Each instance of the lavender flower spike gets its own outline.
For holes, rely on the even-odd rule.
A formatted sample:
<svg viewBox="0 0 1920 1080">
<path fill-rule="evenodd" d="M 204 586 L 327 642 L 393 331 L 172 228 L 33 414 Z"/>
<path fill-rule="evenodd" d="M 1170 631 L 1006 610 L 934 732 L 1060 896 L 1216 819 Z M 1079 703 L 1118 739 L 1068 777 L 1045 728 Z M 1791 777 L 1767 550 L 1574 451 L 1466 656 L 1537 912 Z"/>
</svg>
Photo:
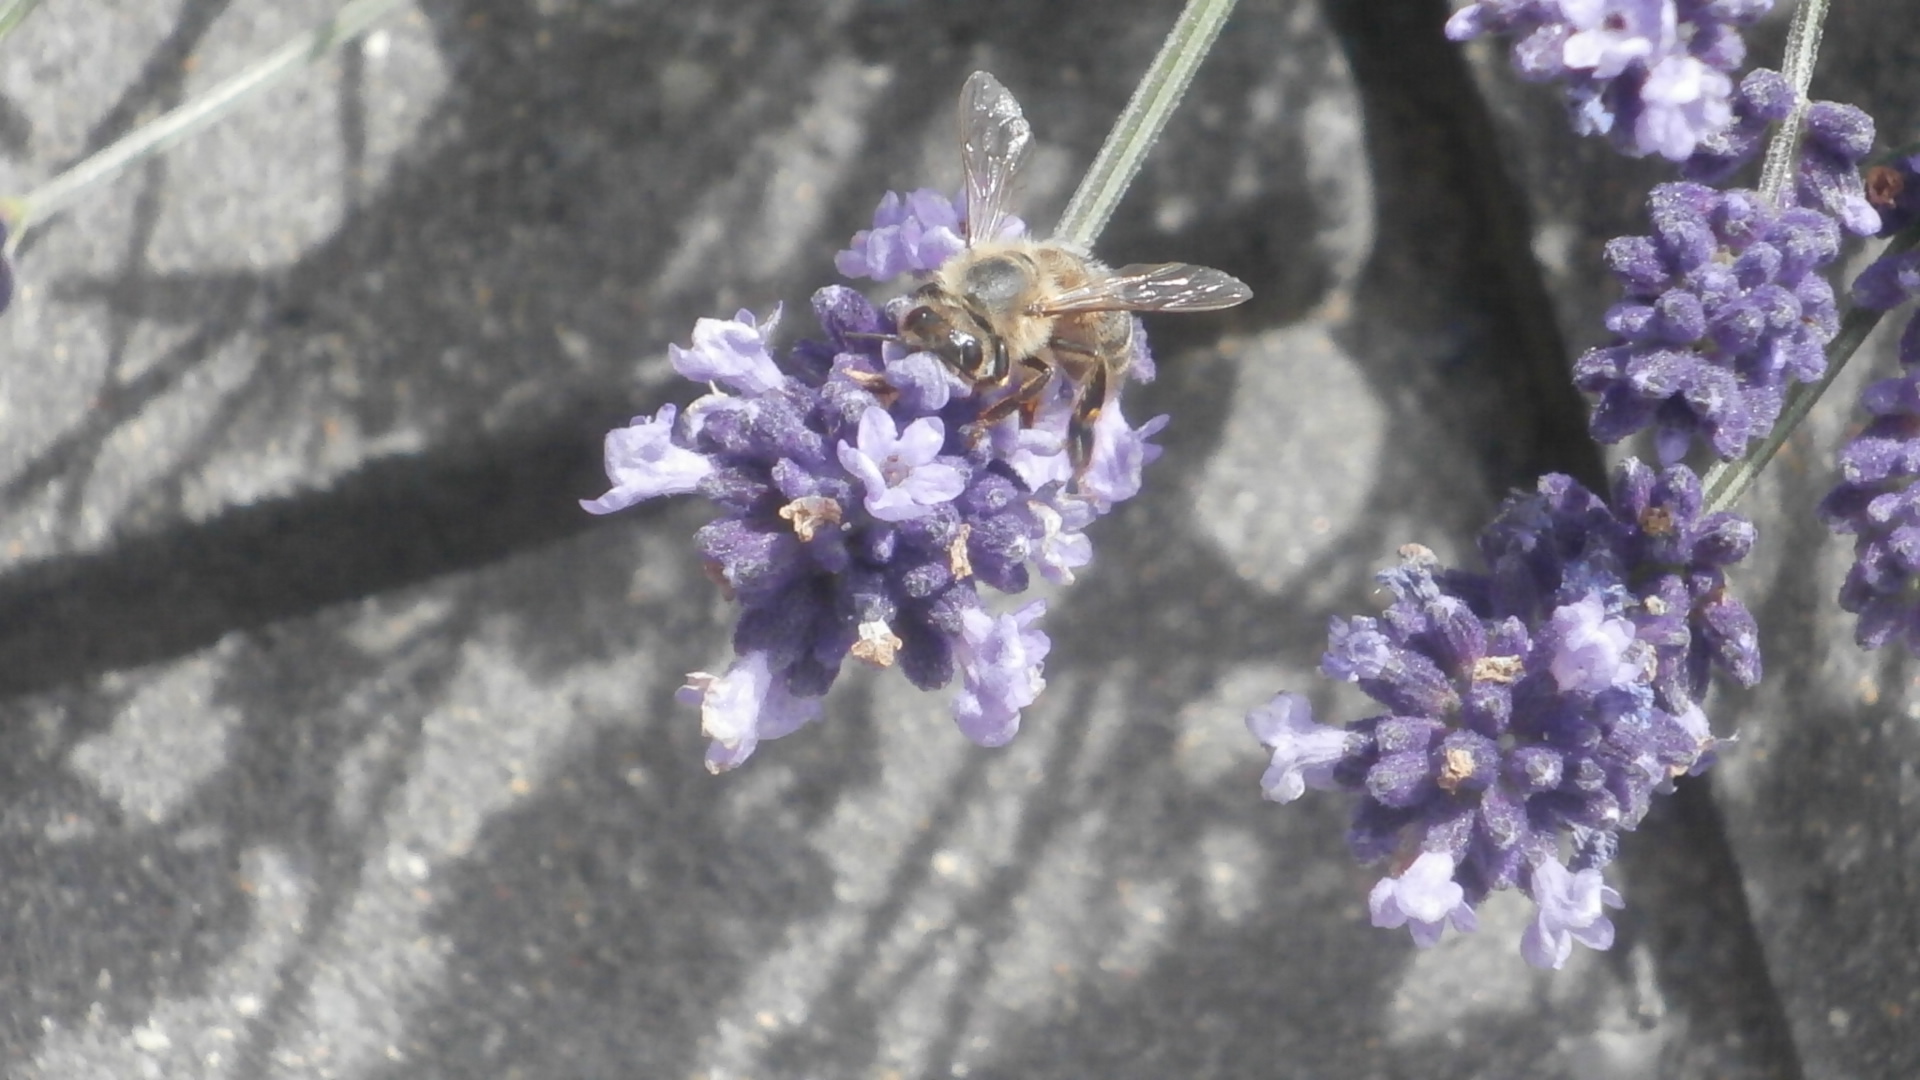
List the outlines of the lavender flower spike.
<svg viewBox="0 0 1920 1080">
<path fill-rule="evenodd" d="M 1523 948 L 1530 960 L 1561 963 L 1572 940 L 1603 948 L 1612 933 L 1599 908 L 1618 899 L 1599 882 L 1625 831 L 1633 829 L 1675 778 L 1705 769 L 1716 743 L 1697 704 L 1713 666 L 1747 686 L 1759 678 L 1760 662 L 1750 613 L 1728 593 L 1724 571 L 1752 548 L 1752 527 L 1731 513 L 1704 514 L 1698 478 L 1681 466 L 1658 473 L 1631 459 L 1616 472 L 1612 505 L 1562 475 L 1543 477 L 1536 492 L 1512 497 L 1478 538 L 1485 572 L 1443 569 L 1431 551 L 1409 544 L 1400 565 L 1378 575 L 1393 599 L 1381 615 L 1333 619 L 1321 672 L 1354 685 L 1379 702 L 1380 712 L 1337 728 L 1315 722 L 1304 698 L 1284 693 L 1246 719 L 1250 731 L 1273 755 L 1261 785 L 1268 800 L 1288 803 L 1310 788 L 1339 788 L 1357 796 L 1347 842 L 1357 859 L 1407 867 L 1377 884 L 1369 901 L 1376 926 L 1407 926 L 1422 946 L 1438 940 L 1446 921 L 1470 930 L 1473 910 L 1496 889 L 1521 889 L 1544 913 Z"/>
<path fill-rule="evenodd" d="M 767 339 L 772 320 L 700 320 L 691 347 L 669 351 L 676 370 L 710 388 L 681 414 L 669 406 L 609 436 L 608 470 L 613 489 L 588 507 L 603 512 L 664 495 L 694 492 L 716 506 L 718 516 L 695 534 L 695 547 L 740 614 L 732 639 L 737 658 L 722 676 L 694 673 L 680 700 L 699 706 L 712 771 L 736 768 L 762 743 L 791 733 L 821 715 L 821 700 L 849 657 L 879 668 L 896 668 L 922 690 L 957 685 L 951 711 L 963 734 L 981 745 L 1001 746 L 1018 732 L 1022 712 L 1042 693 L 1049 640 L 1038 625 L 1045 606 L 1034 602 L 1005 615 L 990 611 L 981 590 L 1022 593 L 1035 573 L 1062 583 L 1092 559 L 1086 527 L 1140 487 L 1140 470 L 1159 452 L 1147 439 L 1161 422 L 1133 428 L 1112 401 L 1094 431 L 1099 493 L 1068 494 L 1072 465 L 1062 445 L 1071 395 L 1043 401 L 1029 431 L 1017 415 L 979 432 L 980 405 L 966 384 L 935 394 L 897 353 L 895 317 L 844 286 L 816 292 L 813 305 L 824 339 L 800 342 L 777 359 Z"/>
</svg>

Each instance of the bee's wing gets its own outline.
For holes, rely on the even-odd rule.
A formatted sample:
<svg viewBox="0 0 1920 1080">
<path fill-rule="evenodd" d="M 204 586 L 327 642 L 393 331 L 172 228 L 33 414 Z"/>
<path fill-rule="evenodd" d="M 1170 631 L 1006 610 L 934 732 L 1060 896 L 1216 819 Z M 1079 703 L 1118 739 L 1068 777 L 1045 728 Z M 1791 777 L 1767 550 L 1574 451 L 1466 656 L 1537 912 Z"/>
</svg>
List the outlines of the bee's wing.
<svg viewBox="0 0 1920 1080">
<path fill-rule="evenodd" d="M 1035 313 L 1049 316 L 1079 312 L 1118 311 L 1211 311 L 1235 306 L 1251 298 L 1251 290 L 1241 281 L 1219 270 L 1183 263 L 1135 264 L 1119 268 L 1111 276 L 1060 293 L 1035 306 Z"/>
<path fill-rule="evenodd" d="M 1031 144 L 1031 130 L 1012 94 L 991 74 L 981 71 L 973 73 L 964 85 L 958 104 L 967 217 L 966 238 L 968 245 L 997 237 L 1004 220 L 1011 187 Z"/>
</svg>

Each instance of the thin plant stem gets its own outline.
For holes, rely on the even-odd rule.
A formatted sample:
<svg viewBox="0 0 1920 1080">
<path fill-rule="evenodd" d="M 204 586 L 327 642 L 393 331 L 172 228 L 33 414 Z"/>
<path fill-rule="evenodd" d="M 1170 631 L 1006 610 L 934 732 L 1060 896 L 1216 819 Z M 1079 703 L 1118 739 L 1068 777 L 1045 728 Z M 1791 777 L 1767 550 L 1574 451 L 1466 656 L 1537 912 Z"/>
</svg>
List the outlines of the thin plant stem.
<svg viewBox="0 0 1920 1080">
<path fill-rule="evenodd" d="M 1088 249 L 1100 234 L 1180 100 L 1233 7 L 1236 0 L 1189 0 L 1069 203 L 1055 232 L 1055 237 Z"/>
<path fill-rule="evenodd" d="M 0 0 L 0 39 L 4 39 L 10 33 L 38 6 L 40 0 Z"/>
<path fill-rule="evenodd" d="M 1729 509 L 1738 501 L 1846 366 L 1882 313 L 1854 308 L 1843 318 L 1840 330 L 1827 349 L 1827 372 L 1817 383 L 1797 385 L 1789 391 L 1782 413 L 1762 442 L 1738 460 L 1714 465 L 1703 479 L 1708 512 Z M 1808 91 L 1822 36 L 1828 0 L 1801 0 L 1790 27 L 1781 69 L 1794 94 L 1794 106 L 1769 143 L 1763 164 L 1760 186 L 1760 195 L 1775 207 L 1792 205 L 1796 159 L 1809 100 Z M 1889 253 L 1912 246 L 1912 239 L 1903 237 L 1888 248 Z"/>
<path fill-rule="evenodd" d="M 251 66 L 112 143 L 17 200 L 11 200 L 8 209 L 14 225 L 7 247 L 12 251 L 27 229 L 75 201 L 88 189 L 112 179 L 131 166 L 148 159 L 216 121 L 291 74 L 316 63 L 365 31 L 407 0 L 350 0 L 333 17 L 286 43 Z"/>
<path fill-rule="evenodd" d="M 1801 0 L 1790 26 L 1781 72 L 1794 92 L 1793 111 L 1783 123 L 1769 145 L 1762 169 L 1760 192 L 1776 206 L 1785 205 L 1784 200 L 1789 198 L 1798 146 L 1809 101 L 1808 92 L 1823 32 L 1828 0 Z"/>
</svg>

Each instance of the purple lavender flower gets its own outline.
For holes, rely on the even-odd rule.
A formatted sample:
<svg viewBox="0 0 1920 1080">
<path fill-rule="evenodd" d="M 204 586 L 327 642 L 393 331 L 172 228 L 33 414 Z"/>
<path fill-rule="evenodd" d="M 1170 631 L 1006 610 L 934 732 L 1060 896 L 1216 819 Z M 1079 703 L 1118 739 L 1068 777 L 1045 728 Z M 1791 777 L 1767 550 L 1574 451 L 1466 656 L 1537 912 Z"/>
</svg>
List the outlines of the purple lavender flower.
<svg viewBox="0 0 1920 1080">
<path fill-rule="evenodd" d="M 1035 601 L 1012 613 L 992 616 L 977 608 L 962 611 L 960 637 L 955 650 L 962 669 L 963 685 L 954 703 L 954 716 L 962 731 L 975 742 L 988 747 L 1004 745 L 1017 733 L 1020 710 L 1034 702 L 1045 685 L 1042 662 L 1050 649 L 1050 639 L 1032 626 L 1045 611 L 1045 601 Z"/>
<path fill-rule="evenodd" d="M 1438 942 L 1449 920 L 1462 934 L 1477 930 L 1477 916 L 1465 900 L 1464 890 L 1454 880 L 1455 860 L 1444 851 L 1425 851 L 1416 858 L 1400 876 L 1382 878 L 1369 893 L 1369 907 L 1373 926 L 1392 929 L 1406 924 L 1419 947 L 1430 947 Z"/>
<path fill-rule="evenodd" d="M 1865 429 L 1840 450 L 1840 483 L 1823 499 L 1818 512 L 1833 532 L 1855 535 L 1855 560 L 1840 590 L 1841 608 L 1859 616 L 1855 637 L 1863 648 L 1878 648 L 1897 639 L 1913 654 L 1920 657 L 1920 490 L 1913 485 L 1920 472 L 1920 318 L 1911 318 L 1900 338 L 1901 375 L 1870 384 L 1862 394 L 1862 406 L 1871 418 Z M 1881 258 L 1864 270 L 1853 286 L 1853 299 L 1863 308 L 1885 311 L 1920 296 L 1920 252 L 1906 251 Z"/>
<path fill-rule="evenodd" d="M 714 772 L 727 771 L 748 759 L 761 739 L 777 739 L 819 718 L 820 699 L 795 697 L 771 669 L 767 652 L 754 650 L 739 657 L 724 676 L 717 677 L 704 672 L 690 673 L 689 682 L 675 695 L 682 703 L 700 706 L 703 734 L 711 740 L 706 756 L 707 767 Z"/>
<path fill-rule="evenodd" d="M 1571 118 L 1578 133 L 1607 136 L 1619 150 L 1637 157 L 1654 153 L 1679 162 L 1722 133 L 1735 118 L 1731 74 L 1745 58 L 1740 31 L 1771 9 L 1771 0 L 1475 0 L 1454 13 L 1446 27 L 1448 37 L 1459 42 L 1495 33 L 1513 38 L 1512 62 L 1523 78 L 1563 83 Z"/>
<path fill-rule="evenodd" d="M 885 409 L 875 405 L 867 408 L 860 419 L 857 444 L 839 443 L 837 456 L 843 467 L 863 484 L 866 510 L 880 521 L 897 522 L 926 517 L 941 505 L 952 501 L 967 488 L 965 467 L 936 461 L 945 442 L 944 424 L 938 417 L 921 417 L 901 432 Z"/>
<path fill-rule="evenodd" d="M 845 277 L 887 281 L 906 273 L 932 271 L 965 249 L 961 212 L 941 193 L 931 189 L 920 189 L 903 196 L 889 190 L 882 199 L 873 216 L 873 228 L 855 233 L 849 248 L 836 254 L 835 266 Z"/>
<path fill-rule="evenodd" d="M 1522 953 L 1541 967 L 1562 964 L 1573 940 L 1604 949 L 1612 933 L 1599 908 L 1618 899 L 1600 880 L 1622 832 L 1634 828 L 1673 778 L 1705 768 L 1715 744 L 1697 704 L 1711 666 L 1748 685 L 1759 677 L 1758 641 L 1745 608 L 1726 594 L 1723 571 L 1751 549 L 1752 528 L 1733 514 L 1702 514 L 1698 478 L 1680 466 L 1658 474 L 1633 460 L 1616 472 L 1612 505 L 1562 475 L 1543 478 L 1536 492 L 1511 498 L 1479 538 L 1485 572 L 1441 569 L 1425 548 L 1405 548 L 1401 565 L 1379 576 L 1394 599 L 1380 616 L 1333 619 L 1321 671 L 1327 677 L 1356 684 L 1385 710 L 1342 727 L 1315 722 L 1304 697 L 1284 693 L 1248 717 L 1248 728 L 1273 754 L 1261 787 L 1269 800 L 1285 803 L 1309 789 L 1340 788 L 1359 796 L 1348 844 L 1362 861 L 1389 860 L 1406 870 L 1379 882 L 1369 899 L 1376 926 L 1408 926 L 1418 944 L 1432 945 L 1448 923 L 1470 932 L 1473 910 L 1493 889 L 1520 888 L 1542 909 Z"/>
<path fill-rule="evenodd" d="M 813 303 L 825 340 L 799 343 L 778 360 L 768 341 L 774 321 L 700 319 L 690 347 L 668 350 L 676 371 L 712 389 L 681 412 L 669 406 L 609 435 L 606 458 L 613 491 L 585 506 L 602 513 L 662 495 L 694 492 L 714 503 L 720 514 L 696 534 L 696 545 L 727 594 L 742 606 L 733 646 L 738 658 L 723 675 L 693 675 L 681 698 L 699 705 L 713 772 L 737 767 L 765 740 L 787 735 L 820 715 L 820 702 L 848 655 L 878 667 L 895 667 L 924 690 L 959 682 L 952 709 L 962 732 L 985 746 L 1006 743 L 1043 687 L 1049 640 L 1037 626 L 1044 604 L 996 615 L 985 605 L 979 587 L 1019 594 L 1034 572 L 1064 582 L 1092 558 L 1084 528 L 1139 487 L 1139 470 L 1158 450 L 1145 441 L 1165 420 L 1131 428 L 1113 405 L 1103 412 L 1085 496 L 1066 492 L 1072 469 L 1062 445 L 1070 399 L 1050 398 L 1026 431 L 1016 416 L 976 431 L 980 405 L 964 384 L 914 366 L 892 341 L 894 319 L 848 288 L 833 286 L 816 292 Z"/>
<path fill-rule="evenodd" d="M 920 189 L 906 195 L 888 191 L 874 212 L 872 229 L 857 231 L 848 248 L 836 254 L 835 265 L 841 274 L 850 278 L 867 278 L 884 282 L 909 273 L 929 273 L 965 249 L 963 208 L 934 189 Z M 1001 236 L 1025 235 L 1026 226 L 1019 218 L 1009 216 L 1000 228 Z"/>
<path fill-rule="evenodd" d="M 1564 966 L 1576 941 L 1598 951 L 1610 948 L 1614 938 L 1614 926 L 1604 913 L 1605 907 L 1619 908 L 1625 905 L 1618 892 L 1604 884 L 1600 871 L 1590 868 L 1574 874 L 1555 858 L 1546 858 L 1532 868 L 1529 890 L 1539 909 L 1524 935 L 1522 945 L 1523 956 L 1534 967 L 1558 969 Z"/>
<path fill-rule="evenodd" d="M 1301 694 L 1283 692 L 1245 718 L 1250 733 L 1273 753 L 1261 783 L 1264 798 L 1283 805 L 1298 799 L 1309 786 L 1317 790 L 1337 790 L 1332 770 L 1347 755 L 1349 736 L 1344 730 L 1314 723 L 1310 702 Z"/>
<path fill-rule="evenodd" d="M 635 417 L 629 427 L 612 430 L 605 438 L 605 469 L 614 488 L 598 500 L 581 500 L 581 507 L 594 514 L 607 514 L 658 496 L 693 492 L 713 468 L 706 457 L 673 444 L 672 435 L 677 413 L 676 405 L 663 405 L 653 418 Z"/>
<path fill-rule="evenodd" d="M 767 342 L 781 315 L 781 309 L 777 307 L 764 323 L 758 322 L 750 311 L 740 310 L 732 321 L 713 319 L 697 319 L 692 338 L 692 348 L 669 345 L 669 360 L 676 372 L 691 380 L 720 384 L 744 394 L 759 394 L 778 388 L 785 378 L 772 359 Z"/>
<path fill-rule="evenodd" d="M 1658 185 L 1648 198 L 1653 235 L 1622 237 L 1608 243 L 1606 257 L 1626 294 L 1606 315 L 1617 343 L 1588 351 L 1575 364 L 1575 385 L 1600 397 L 1589 426 L 1596 440 L 1613 443 L 1651 424 L 1662 462 L 1678 462 L 1697 439 L 1722 458 L 1733 459 L 1773 425 L 1790 383 L 1815 381 L 1826 371 L 1825 348 L 1839 327 L 1832 287 L 1819 272 L 1839 255 L 1839 229 L 1824 212 L 1809 208 L 1774 209 L 1754 191 L 1739 189 L 1721 192 L 1693 182 Z"/>
</svg>

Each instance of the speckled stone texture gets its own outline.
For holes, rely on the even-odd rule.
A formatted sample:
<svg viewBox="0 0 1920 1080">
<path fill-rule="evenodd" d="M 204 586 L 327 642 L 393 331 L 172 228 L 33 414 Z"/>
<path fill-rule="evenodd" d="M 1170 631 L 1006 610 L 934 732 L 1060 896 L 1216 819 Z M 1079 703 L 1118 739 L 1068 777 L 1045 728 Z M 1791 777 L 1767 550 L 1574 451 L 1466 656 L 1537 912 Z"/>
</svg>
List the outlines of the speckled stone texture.
<svg viewBox="0 0 1920 1080">
<path fill-rule="evenodd" d="M 1095 565 L 1049 603 L 1048 689 L 1009 748 L 981 751 L 895 673 L 849 672 L 818 726 L 765 746 L 735 774 L 707 776 L 696 716 L 672 699 L 684 673 L 726 663 L 730 615 L 690 549 L 701 508 L 680 502 L 592 520 L 575 501 L 601 494 L 600 435 L 693 391 L 665 362 L 698 317 L 803 304 L 885 189 L 958 184 L 952 101 L 970 70 L 991 69 L 1023 102 L 1039 145 L 1016 210 L 1046 228 L 1176 14 L 1173 2 L 422 0 L 343 53 L 27 237 L 0 360 L 0 1076 L 60 1080 L 106 1077 L 1219 1078 L 1891 1078 L 1920 1074 L 1920 689 L 1906 657 L 1859 654 L 1834 599 L 1848 551 L 1812 518 L 1846 410 L 1824 410 L 1752 498 L 1762 546 L 1737 583 L 1761 618 L 1770 669 L 1759 689 L 1710 703 L 1715 730 L 1741 738 L 1628 840 L 1618 945 L 1542 974 L 1519 958 L 1525 904 L 1490 903 L 1479 932 L 1426 951 L 1366 923 L 1371 871 L 1347 858 L 1338 798 L 1264 805 L 1244 713 L 1286 686 L 1339 713 L 1359 705 L 1312 676 L 1330 615 L 1374 608 L 1372 574 L 1411 541 L 1458 561 L 1504 492 L 1545 469 L 1602 475 L 1565 371 L 1614 295 L 1597 254 L 1667 171 L 1572 139 L 1551 93 L 1516 83 L 1498 50 L 1445 44 L 1440 0 L 1244 0 L 1098 250 L 1112 262 L 1186 260 L 1231 271 L 1256 289 L 1247 307 L 1153 326 L 1160 379 L 1129 394 L 1130 416 L 1173 415 L 1143 495 L 1094 528 Z M 24 190 L 326 16 L 323 0 L 110 0 L 44 6 L 0 46 L 0 193 Z M 1920 6 L 1835 2 L 1818 92 L 1866 107 L 1895 140 L 1920 124 Z M 1778 56 L 1778 20 L 1755 37 L 1756 57 Z"/>
</svg>

